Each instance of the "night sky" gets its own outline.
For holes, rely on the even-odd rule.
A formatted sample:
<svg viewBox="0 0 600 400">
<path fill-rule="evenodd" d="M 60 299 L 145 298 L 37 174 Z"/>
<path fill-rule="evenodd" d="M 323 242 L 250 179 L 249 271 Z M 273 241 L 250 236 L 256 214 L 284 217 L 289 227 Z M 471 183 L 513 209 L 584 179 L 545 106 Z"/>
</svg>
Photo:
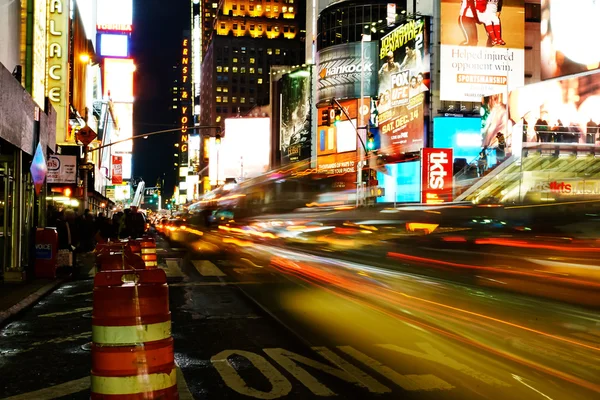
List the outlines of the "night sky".
<svg viewBox="0 0 600 400">
<path fill-rule="evenodd" d="M 135 76 L 134 135 L 138 136 L 149 132 L 173 128 L 177 128 L 171 110 L 172 66 L 176 64 L 180 55 L 180 41 L 184 30 L 189 30 L 190 21 L 190 0 L 177 0 L 166 2 L 162 0 L 133 0 L 134 15 L 133 19 L 132 52 L 137 68 Z M 167 133 L 145 139 L 136 139 L 134 143 L 133 164 L 133 178 L 144 178 L 147 187 L 154 186 L 158 178 L 164 174 L 165 180 L 165 187 L 163 191 L 163 200 L 172 195 L 177 173 L 173 168 L 175 148 L 178 133 Z"/>
</svg>

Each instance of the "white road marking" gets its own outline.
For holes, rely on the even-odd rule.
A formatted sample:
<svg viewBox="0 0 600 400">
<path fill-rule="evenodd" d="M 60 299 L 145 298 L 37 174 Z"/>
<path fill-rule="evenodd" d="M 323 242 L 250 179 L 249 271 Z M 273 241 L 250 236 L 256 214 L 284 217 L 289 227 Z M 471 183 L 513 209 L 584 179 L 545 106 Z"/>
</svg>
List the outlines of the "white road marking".
<svg viewBox="0 0 600 400">
<path fill-rule="evenodd" d="M 271 364 L 263 357 L 257 354 L 251 352 L 238 350 L 225 350 L 211 357 L 211 362 L 216 369 L 227 386 L 233 390 L 241 394 L 259 399 L 276 399 L 285 396 L 291 392 L 292 386 L 290 382 Z M 238 373 L 234 367 L 227 359 L 233 355 L 246 358 L 255 368 L 262 373 L 269 382 L 271 386 L 271 390 L 267 392 L 250 387 Z"/>
<path fill-rule="evenodd" d="M 1 400 L 28 400 L 32 399 L 41 400 L 50 400 L 76 393 L 88 389 L 90 386 L 90 377 L 86 377 L 75 380 L 43 389 L 31 392 L 4 398 Z"/>
<path fill-rule="evenodd" d="M 422 342 L 415 345 L 425 352 L 424 353 L 391 344 L 381 344 L 376 346 L 407 355 L 410 355 L 422 359 L 438 363 L 462 373 L 478 380 L 492 386 L 505 387 L 510 387 L 511 385 L 501 380 L 465 365 L 454 359 L 449 357 L 440 351 L 434 348 L 428 343 Z"/>
<path fill-rule="evenodd" d="M 38 317 L 45 317 L 43 318 L 49 317 L 53 317 L 78 313 L 89 311 L 92 311 L 92 307 L 83 307 L 81 308 L 77 308 L 73 310 L 68 311 L 51 313 L 38 315 Z"/>
<path fill-rule="evenodd" d="M 208 277 L 222 277 L 227 275 L 221 271 L 216 265 L 211 262 L 207 260 L 193 260 L 192 262 L 197 271 L 203 276 Z"/>
<path fill-rule="evenodd" d="M 523 383 L 523 378 L 520 377 L 520 376 L 513 374 L 511 374 L 513 378 L 527 387 L 536 392 L 545 398 L 549 400 L 553 400 L 553 399 L 545 394 L 524 382 Z"/>
<path fill-rule="evenodd" d="M 179 400 L 194 400 L 194 398 L 187 385 L 187 383 L 181 370 L 179 366 L 177 366 L 177 385 L 179 396 Z"/>
<path fill-rule="evenodd" d="M 455 387 L 434 375 L 430 374 L 416 375 L 417 374 L 402 375 L 376 360 L 357 350 L 350 346 L 337 346 L 340 350 L 366 365 L 407 391 L 419 391 L 450 390 Z"/>
<path fill-rule="evenodd" d="M 179 262 L 177 260 L 171 259 L 167 259 L 166 262 L 166 268 L 163 268 L 165 271 L 167 277 L 184 277 L 184 276 L 179 266 Z"/>
</svg>

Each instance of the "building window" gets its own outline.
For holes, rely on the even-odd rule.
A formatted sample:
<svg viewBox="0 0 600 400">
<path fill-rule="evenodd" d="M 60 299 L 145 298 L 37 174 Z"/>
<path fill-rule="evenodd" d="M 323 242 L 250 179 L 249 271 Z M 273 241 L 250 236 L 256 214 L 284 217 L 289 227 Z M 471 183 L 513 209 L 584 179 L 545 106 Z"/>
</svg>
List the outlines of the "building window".
<svg viewBox="0 0 600 400">
<path fill-rule="evenodd" d="M 249 73 L 252 74 L 256 73 L 255 72 L 255 68 L 251 67 L 249 69 Z"/>
<path fill-rule="evenodd" d="M 216 96 L 216 101 L 217 103 L 221 103 L 222 99 L 222 97 L 220 96 Z"/>
<path fill-rule="evenodd" d="M 257 82 L 258 84 L 262 84 L 263 83 L 263 79 L 262 78 L 258 78 Z"/>
<path fill-rule="evenodd" d="M 262 31 L 261 32 L 263 31 L 263 26 L 262 25 L 258 25 L 258 31 Z"/>
<path fill-rule="evenodd" d="M 271 7 L 270 6 L 266 6 L 266 12 L 270 12 L 271 11 Z"/>
<path fill-rule="evenodd" d="M 255 58 L 251 57 L 249 60 L 250 64 L 255 64 Z"/>
<path fill-rule="evenodd" d="M 261 74 L 263 73 L 263 69 L 262 68 L 258 68 L 258 73 Z"/>
<path fill-rule="evenodd" d="M 294 27 L 290 27 L 290 32 L 294 33 L 295 32 L 295 28 Z"/>
<path fill-rule="evenodd" d="M 241 97 L 240 99 L 240 103 L 245 103 L 246 101 L 245 97 Z"/>
<path fill-rule="evenodd" d="M 276 49 L 275 52 L 276 55 L 279 55 L 280 53 L 280 49 Z"/>
<path fill-rule="evenodd" d="M 226 93 L 228 92 L 228 87 L 223 87 L 222 90 L 225 94 Z"/>
<path fill-rule="evenodd" d="M 249 11 L 254 11 L 254 5 L 249 5 Z"/>
<path fill-rule="evenodd" d="M 233 4 L 232 6 L 232 10 L 237 10 L 237 4 Z"/>
<path fill-rule="evenodd" d="M 246 26 L 242 24 L 241 26 L 241 30 L 245 31 L 246 30 Z"/>
<path fill-rule="evenodd" d="M 255 104 L 255 99 L 253 98 L 249 98 L 249 103 L 253 104 L 254 102 Z"/>
<path fill-rule="evenodd" d="M 267 54 L 270 55 L 272 55 L 273 54 L 273 50 L 270 48 L 267 49 Z"/>
<path fill-rule="evenodd" d="M 233 24 L 233 29 L 236 30 L 238 29 L 238 24 L 236 23 Z"/>
<path fill-rule="evenodd" d="M 289 32 L 289 27 L 288 26 L 284 26 L 284 32 L 287 32 L 285 33 Z"/>
<path fill-rule="evenodd" d="M 269 32 L 273 29 L 272 28 L 269 24 L 267 27 L 267 31 Z"/>
<path fill-rule="evenodd" d="M 283 13 L 287 12 L 287 7 L 285 6 L 282 7 L 282 11 Z"/>
<path fill-rule="evenodd" d="M 237 63 L 238 62 L 238 58 L 236 57 L 235 57 L 232 59 L 233 63 Z"/>
<path fill-rule="evenodd" d="M 225 29 L 225 23 L 221 23 L 220 26 L 221 29 Z"/>
<path fill-rule="evenodd" d="M 212 8 L 214 9 L 218 8 L 218 3 L 212 3 Z"/>
<path fill-rule="evenodd" d="M 177 109 L 177 105 L 173 105 L 172 107 L 173 109 Z"/>
<path fill-rule="evenodd" d="M 232 103 L 237 103 L 237 97 L 232 97 Z"/>
<path fill-rule="evenodd" d="M 274 6 L 274 12 L 277 13 L 279 12 L 279 7 L 278 6 Z"/>
<path fill-rule="evenodd" d="M 230 67 L 227 66 L 223 67 L 223 72 L 227 72 L 225 73 L 229 72 L 229 68 Z"/>
<path fill-rule="evenodd" d="M 241 11 L 245 11 L 245 5 L 241 4 L 243 5 L 240 5 L 240 9 Z"/>
<path fill-rule="evenodd" d="M 218 86 L 216 88 L 216 92 L 221 92 L 222 91 L 222 87 Z"/>
<path fill-rule="evenodd" d="M 233 73 L 237 73 L 238 72 L 238 68 L 239 67 L 236 66 L 232 67 L 232 71 Z"/>
<path fill-rule="evenodd" d="M 205 15 L 205 17 L 210 17 L 211 15 L 211 13 L 210 12 L 206 12 Z"/>
<path fill-rule="evenodd" d="M 279 26 L 275 26 L 274 29 L 275 32 L 279 32 L 280 29 Z"/>
<path fill-rule="evenodd" d="M 257 11 L 261 11 L 262 10 L 262 6 L 260 5 L 255 6 L 257 7 Z"/>
<path fill-rule="evenodd" d="M 295 10 L 294 9 L 293 7 L 289 7 L 288 11 L 291 13 Z"/>
<path fill-rule="evenodd" d="M 255 29 L 255 25 L 251 24 L 250 27 L 250 31 L 254 31 Z"/>
<path fill-rule="evenodd" d="M 221 66 L 217 66 L 216 68 L 216 72 L 222 72 L 222 67 Z"/>
</svg>

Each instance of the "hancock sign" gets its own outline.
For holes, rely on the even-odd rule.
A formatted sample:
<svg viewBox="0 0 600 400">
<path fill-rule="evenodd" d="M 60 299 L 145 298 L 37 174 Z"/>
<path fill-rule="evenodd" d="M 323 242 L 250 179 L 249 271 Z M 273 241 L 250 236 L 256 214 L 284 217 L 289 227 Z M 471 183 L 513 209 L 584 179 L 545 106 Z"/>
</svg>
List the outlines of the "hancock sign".
<svg viewBox="0 0 600 400">
<path fill-rule="evenodd" d="M 445 149 L 423 148 L 421 153 L 422 165 L 422 203 L 437 204 L 452 201 L 453 153 L 453 149 Z"/>
</svg>

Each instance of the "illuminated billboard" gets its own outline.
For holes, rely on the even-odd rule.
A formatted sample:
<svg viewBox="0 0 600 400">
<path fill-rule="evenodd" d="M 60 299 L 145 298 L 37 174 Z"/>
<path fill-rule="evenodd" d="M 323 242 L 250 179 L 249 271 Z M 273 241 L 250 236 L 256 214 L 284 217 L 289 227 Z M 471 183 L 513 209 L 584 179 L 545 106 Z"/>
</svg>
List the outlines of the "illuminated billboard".
<svg viewBox="0 0 600 400">
<path fill-rule="evenodd" d="M 269 170 L 271 149 L 270 118 L 226 118 L 225 123 L 225 131 L 220 145 L 216 144 L 214 138 L 211 138 L 210 146 L 209 175 L 212 186 L 217 184 L 217 176 L 219 183 L 232 178 L 238 182 L 261 175 Z"/>
<path fill-rule="evenodd" d="M 468 163 L 476 160 L 482 148 L 481 119 L 477 118 L 437 117 L 433 119 L 433 148 L 452 148 L 454 159 L 460 158 L 464 159 Z"/>
<path fill-rule="evenodd" d="M 112 143 L 125 140 L 124 142 L 111 146 L 111 155 L 122 156 L 122 175 L 124 180 L 130 179 L 132 172 L 132 160 L 133 140 L 126 140 L 133 137 L 133 103 L 113 103 L 113 111 L 117 119 L 118 125 L 117 129 L 112 131 L 111 138 Z"/>
<path fill-rule="evenodd" d="M 97 22 L 97 31 L 115 31 L 132 32 L 133 0 L 101 0 L 97 2 Z"/>
<path fill-rule="evenodd" d="M 105 57 L 129 57 L 129 36 L 120 34 L 111 34 L 105 33 L 99 35 L 100 49 L 100 56 Z"/>
<path fill-rule="evenodd" d="M 104 75 L 103 88 L 105 97 L 110 97 L 113 102 L 133 102 L 133 74 L 135 70 L 135 66 L 132 59 L 124 59 L 108 58 L 104 60 Z"/>
<path fill-rule="evenodd" d="M 491 1 L 455 0 L 441 0 L 440 100 L 480 102 L 481 97 L 510 90 L 524 85 L 524 0 Z"/>
<path fill-rule="evenodd" d="M 421 202 L 429 204 L 438 204 L 452 201 L 453 189 L 453 149 L 431 148 L 423 148 L 421 152 L 421 164 L 422 168 L 421 187 Z"/>
<path fill-rule="evenodd" d="M 280 136 L 280 142 L 282 165 L 303 160 L 311 157 L 312 144 L 311 129 L 311 80 L 311 68 L 307 67 L 282 76 L 282 102 Z"/>
<path fill-rule="evenodd" d="M 386 165 L 388 173 L 377 172 L 377 178 L 380 187 L 384 187 L 384 196 L 375 198 L 378 203 L 409 202 L 419 202 L 420 198 L 420 161 L 406 162 Z"/>
<path fill-rule="evenodd" d="M 596 71 L 577 75 L 570 78 L 549 80 L 526 86 L 510 93 L 509 102 L 509 121 L 514 124 L 513 137 L 517 136 L 527 142 L 543 142 L 564 143 L 597 144 L 600 138 L 598 132 L 600 101 L 600 71 Z M 513 149 L 513 153 L 520 150 Z"/>
<path fill-rule="evenodd" d="M 54 108 L 56 112 L 56 144 L 74 144 L 75 141 L 72 129 L 68 129 L 67 118 L 68 120 L 69 74 L 69 69 L 68 65 L 69 57 L 69 2 L 65 0 L 57 0 L 48 2 L 47 46 L 46 85 L 47 97 Z"/>
<path fill-rule="evenodd" d="M 317 103 L 328 102 L 334 99 L 361 98 L 361 80 L 363 84 L 363 96 L 375 97 L 377 93 L 377 78 L 376 71 L 378 66 L 377 57 L 377 41 L 369 42 L 350 43 L 331 46 L 321 50 L 317 54 Z M 363 56 L 361 58 L 361 47 Z"/>
<path fill-rule="evenodd" d="M 599 68 L 600 64 L 600 47 L 594 42 L 590 42 L 585 39 L 597 37 L 598 29 L 597 25 L 600 18 L 600 2 L 593 0 L 579 0 L 575 3 L 571 0 L 541 0 L 541 42 L 540 46 L 541 64 L 541 78 L 545 79 L 583 72 Z"/>
<path fill-rule="evenodd" d="M 425 120 L 429 95 L 430 73 L 430 63 L 428 29 L 427 19 L 418 19 L 407 21 L 382 38 L 379 57 L 380 66 L 379 71 L 379 100 L 377 104 L 378 122 L 381 144 L 380 153 L 389 156 L 395 156 L 406 153 L 419 151 L 424 146 L 425 126 Z"/>
</svg>

